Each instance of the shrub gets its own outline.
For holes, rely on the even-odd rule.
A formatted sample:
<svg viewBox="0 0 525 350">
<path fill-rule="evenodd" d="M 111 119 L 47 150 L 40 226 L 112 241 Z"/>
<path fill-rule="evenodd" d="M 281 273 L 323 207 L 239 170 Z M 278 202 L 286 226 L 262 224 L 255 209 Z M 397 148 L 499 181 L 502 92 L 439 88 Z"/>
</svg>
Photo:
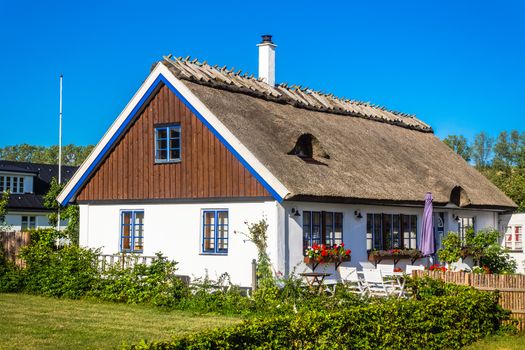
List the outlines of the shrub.
<svg viewBox="0 0 525 350">
<path fill-rule="evenodd" d="M 427 289 L 429 281 L 424 281 L 421 291 L 426 290 L 426 294 L 420 294 L 418 299 L 403 300 L 389 299 L 342 308 L 338 311 L 328 312 L 319 307 L 317 310 L 247 321 L 232 327 L 203 332 L 169 341 L 143 342 L 126 348 L 131 349 L 273 349 L 281 348 L 302 349 L 458 349 L 480 338 L 497 330 L 502 320 L 507 318 L 508 314 L 497 304 L 498 295 L 463 287 L 439 285 L 438 292 L 441 296 L 432 295 Z"/>
<path fill-rule="evenodd" d="M 23 282 L 20 270 L 20 268 L 6 258 L 2 250 L 0 248 L 0 292 L 19 292 L 22 288 L 22 282 Z"/>
<path fill-rule="evenodd" d="M 59 249 L 53 248 L 48 235 L 43 235 L 41 241 L 37 241 L 29 246 L 23 248 L 20 255 L 25 260 L 26 268 L 19 271 L 23 280 L 23 289 L 27 292 L 49 296 L 59 297 L 78 298 L 84 295 L 91 289 L 98 277 L 98 272 L 96 268 L 96 260 L 97 250 L 87 249 L 80 248 L 76 246 L 66 246 Z"/>
<path fill-rule="evenodd" d="M 167 259 L 158 252 L 150 265 L 140 264 L 136 264 L 131 267 L 122 267 L 118 264 L 111 267 L 101 276 L 97 280 L 89 294 L 108 301 L 123 302 L 132 304 L 149 302 L 156 306 L 173 307 L 181 298 L 187 294 L 187 289 L 182 281 L 175 275 L 177 263 Z"/>
<path fill-rule="evenodd" d="M 496 230 L 483 230 L 476 232 L 471 228 L 465 233 L 465 242 L 462 243 L 457 233 L 449 232 L 443 242 L 443 248 L 438 251 L 438 256 L 441 261 L 451 264 L 456 262 L 462 257 L 467 255 L 472 257 L 476 264 L 484 268 L 480 271 L 494 273 L 514 273 L 517 266 L 516 262 L 508 253 L 508 251 L 499 244 L 500 233 Z"/>
</svg>

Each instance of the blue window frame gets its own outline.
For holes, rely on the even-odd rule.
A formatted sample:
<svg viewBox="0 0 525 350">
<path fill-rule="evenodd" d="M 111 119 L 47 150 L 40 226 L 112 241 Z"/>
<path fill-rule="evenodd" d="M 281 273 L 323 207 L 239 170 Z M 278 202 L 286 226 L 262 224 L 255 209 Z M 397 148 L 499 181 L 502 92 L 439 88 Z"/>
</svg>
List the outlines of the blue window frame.
<svg viewBox="0 0 525 350">
<path fill-rule="evenodd" d="M 208 254 L 228 254 L 228 234 L 229 224 L 228 211 L 223 209 L 219 210 L 203 210 L 202 252 Z"/>
<path fill-rule="evenodd" d="M 168 125 L 160 126 L 155 127 L 155 162 L 160 163 L 179 162 L 181 159 L 181 127 L 177 124 L 172 125 Z"/>
<path fill-rule="evenodd" d="M 121 213 L 120 247 L 121 252 L 142 253 L 144 244 L 144 210 L 123 210 Z"/>
</svg>

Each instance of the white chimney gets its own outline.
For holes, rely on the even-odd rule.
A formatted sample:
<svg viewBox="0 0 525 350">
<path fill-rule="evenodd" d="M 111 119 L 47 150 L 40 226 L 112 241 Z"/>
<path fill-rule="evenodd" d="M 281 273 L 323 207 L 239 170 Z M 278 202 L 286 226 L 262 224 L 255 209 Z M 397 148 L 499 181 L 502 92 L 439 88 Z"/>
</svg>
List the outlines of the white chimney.
<svg viewBox="0 0 525 350">
<path fill-rule="evenodd" d="M 263 35 L 261 43 L 257 45 L 259 48 L 259 78 L 262 78 L 264 82 L 272 86 L 275 86 L 275 51 L 276 45 L 272 41 L 272 35 Z"/>
</svg>

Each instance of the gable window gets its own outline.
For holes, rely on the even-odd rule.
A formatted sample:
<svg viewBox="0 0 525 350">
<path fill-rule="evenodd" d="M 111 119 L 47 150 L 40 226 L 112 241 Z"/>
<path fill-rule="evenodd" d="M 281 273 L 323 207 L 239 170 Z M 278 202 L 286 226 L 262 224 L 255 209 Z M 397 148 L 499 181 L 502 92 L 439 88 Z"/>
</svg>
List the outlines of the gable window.
<svg viewBox="0 0 525 350">
<path fill-rule="evenodd" d="M 203 225 L 202 252 L 210 254 L 228 254 L 228 234 L 229 224 L 228 211 L 223 209 L 219 210 L 207 210 L 203 211 Z"/>
<path fill-rule="evenodd" d="M 121 252 L 142 253 L 144 244 L 144 211 L 140 210 L 126 210 L 121 212 L 121 220 L 120 243 Z"/>
<path fill-rule="evenodd" d="M 402 249 L 417 249 L 417 215 L 391 214 L 367 214 L 367 250 L 379 250 Z"/>
<path fill-rule="evenodd" d="M 27 231 L 27 230 L 36 228 L 36 217 L 34 216 L 22 216 L 21 219 L 21 230 L 23 231 Z"/>
<path fill-rule="evenodd" d="M 336 244 L 339 245 L 343 242 L 343 214 L 335 212 L 315 211 L 303 211 L 303 251 L 304 251 L 315 244 L 319 245 L 324 244 L 330 248 Z"/>
<path fill-rule="evenodd" d="M 10 193 L 15 194 L 19 194 L 24 193 L 24 177 L 14 176 L 0 176 L 0 193 L 9 191 Z"/>
<path fill-rule="evenodd" d="M 181 160 L 181 129 L 180 125 L 167 125 L 163 126 L 157 126 L 155 129 L 155 163 L 162 163 L 177 162 Z"/>
<path fill-rule="evenodd" d="M 466 233 L 468 229 L 473 229 L 474 231 L 476 230 L 475 225 L 475 217 L 457 217 L 458 225 L 458 233 L 460 240 L 464 243 L 466 239 Z"/>
<path fill-rule="evenodd" d="M 523 251 L 523 241 L 522 226 L 508 226 L 505 235 L 505 247 L 512 251 Z"/>
</svg>

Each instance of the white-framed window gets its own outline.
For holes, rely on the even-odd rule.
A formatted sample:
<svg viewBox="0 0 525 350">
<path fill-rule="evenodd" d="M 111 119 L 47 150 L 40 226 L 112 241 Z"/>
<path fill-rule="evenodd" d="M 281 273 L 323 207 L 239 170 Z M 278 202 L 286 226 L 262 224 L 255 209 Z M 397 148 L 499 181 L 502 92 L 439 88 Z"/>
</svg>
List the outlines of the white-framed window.
<svg viewBox="0 0 525 350">
<path fill-rule="evenodd" d="M 418 219 L 417 215 L 395 214 L 367 214 L 367 229 L 366 233 L 367 243 L 367 250 L 379 250 L 402 249 L 417 249 L 417 225 Z"/>
<path fill-rule="evenodd" d="M 229 214 L 227 209 L 207 209 L 203 211 L 202 243 L 202 254 L 227 254 L 229 242 L 228 240 L 229 224 Z"/>
<path fill-rule="evenodd" d="M 19 194 L 24 193 L 24 177 L 16 176 L 14 176 L 0 175 L 0 193 L 9 191 L 11 193 L 15 194 Z"/>
<path fill-rule="evenodd" d="M 517 225 L 513 226 L 508 226 L 505 235 L 505 247 L 513 251 L 523 251 L 523 227 L 520 225 Z"/>
<path fill-rule="evenodd" d="M 181 127 L 177 124 L 171 125 L 155 126 L 155 162 L 160 163 L 179 162 L 181 159 Z"/>
<path fill-rule="evenodd" d="M 458 223 L 458 233 L 460 240 L 464 243 L 466 239 L 465 238 L 466 233 L 468 229 L 472 229 L 476 232 L 476 222 L 475 217 L 459 217 L 458 215 L 457 219 Z"/>
<path fill-rule="evenodd" d="M 323 244 L 329 247 L 333 247 L 335 244 L 340 245 L 343 243 L 343 213 L 337 212 L 315 211 L 303 211 L 303 253 L 310 247 L 316 244 L 320 245 Z"/>
<path fill-rule="evenodd" d="M 122 210 L 121 213 L 120 236 L 120 248 L 121 252 L 136 253 L 142 253 L 144 246 L 144 210 Z"/>
<path fill-rule="evenodd" d="M 21 215 L 21 229 L 22 231 L 26 231 L 30 229 L 35 229 L 36 227 L 36 217 L 34 216 L 27 216 L 23 215 L 22 217 Z"/>
</svg>

